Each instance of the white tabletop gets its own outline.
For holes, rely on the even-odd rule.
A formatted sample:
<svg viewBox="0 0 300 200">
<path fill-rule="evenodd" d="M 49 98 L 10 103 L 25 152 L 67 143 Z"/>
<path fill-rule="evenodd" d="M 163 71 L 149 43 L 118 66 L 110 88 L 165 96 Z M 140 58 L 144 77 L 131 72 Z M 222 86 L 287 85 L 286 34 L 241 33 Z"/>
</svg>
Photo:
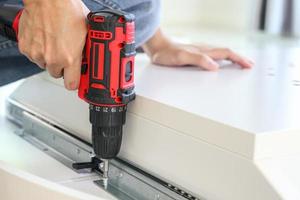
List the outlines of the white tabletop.
<svg viewBox="0 0 300 200">
<path fill-rule="evenodd" d="M 147 64 L 146 58 L 138 57 L 136 67 L 136 91 L 138 95 L 194 114 L 209 119 L 256 134 L 289 129 L 300 129 L 300 120 L 299 116 L 300 110 L 300 48 L 285 48 L 279 46 L 273 47 L 245 50 L 240 51 L 255 60 L 256 64 L 254 68 L 250 70 L 241 70 L 238 66 L 226 63 L 218 72 L 210 72 L 204 71 L 196 67 L 166 67 Z"/>
</svg>

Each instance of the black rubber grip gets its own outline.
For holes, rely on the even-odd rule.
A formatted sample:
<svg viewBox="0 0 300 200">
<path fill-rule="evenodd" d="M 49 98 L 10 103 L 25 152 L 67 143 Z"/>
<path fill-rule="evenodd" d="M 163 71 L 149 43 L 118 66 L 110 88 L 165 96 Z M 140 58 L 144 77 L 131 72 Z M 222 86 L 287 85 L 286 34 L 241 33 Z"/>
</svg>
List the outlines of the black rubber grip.
<svg viewBox="0 0 300 200">
<path fill-rule="evenodd" d="M 7 4 L 0 4 L 0 35 L 1 35 L 9 39 L 10 40 L 16 41 L 17 39 L 16 33 L 15 32 L 13 28 L 13 23 L 18 13 L 22 8 L 23 7 L 15 5 Z"/>
</svg>

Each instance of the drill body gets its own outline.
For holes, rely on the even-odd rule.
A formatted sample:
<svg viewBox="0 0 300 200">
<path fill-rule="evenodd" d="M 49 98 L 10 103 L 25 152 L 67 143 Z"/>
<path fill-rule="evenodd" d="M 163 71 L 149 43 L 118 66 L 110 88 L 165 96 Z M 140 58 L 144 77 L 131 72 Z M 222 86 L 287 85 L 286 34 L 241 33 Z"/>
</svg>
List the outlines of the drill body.
<svg viewBox="0 0 300 200">
<path fill-rule="evenodd" d="M 125 122 L 127 104 L 135 98 L 134 87 L 134 59 L 135 55 L 134 32 L 134 16 L 130 14 L 120 11 L 108 10 L 97 12 L 93 12 L 88 15 L 88 32 L 85 50 L 85 57 L 83 61 L 81 78 L 78 93 L 79 97 L 89 103 L 90 119 L 92 126 L 92 142 L 94 151 L 97 157 L 104 159 L 110 159 L 116 156 L 120 150 L 122 138 L 122 128 Z"/>
<path fill-rule="evenodd" d="M 127 104 L 135 98 L 134 87 L 134 61 L 135 53 L 134 32 L 135 28 L 133 15 L 125 12 L 114 10 L 104 10 L 102 11 L 89 13 L 87 20 L 88 22 L 88 32 L 82 65 L 80 84 L 78 92 L 78 96 L 85 101 L 89 103 L 90 121 L 92 125 L 92 143 L 94 151 L 97 157 L 101 159 L 110 159 L 115 157 L 120 150 L 122 138 L 122 128 L 125 122 Z M 4 4 L 0 6 L 0 34 L 12 40 L 17 41 L 18 27 L 18 23 L 22 12 L 22 8 L 18 6 Z"/>
</svg>

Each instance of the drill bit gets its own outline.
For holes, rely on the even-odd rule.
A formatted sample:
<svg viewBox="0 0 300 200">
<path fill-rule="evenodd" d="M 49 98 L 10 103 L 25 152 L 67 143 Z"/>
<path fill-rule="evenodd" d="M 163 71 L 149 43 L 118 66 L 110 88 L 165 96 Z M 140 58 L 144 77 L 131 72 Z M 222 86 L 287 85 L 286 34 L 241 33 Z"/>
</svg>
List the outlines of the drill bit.
<svg viewBox="0 0 300 200">
<path fill-rule="evenodd" d="M 104 187 L 107 187 L 108 183 L 108 177 L 109 163 L 107 159 L 100 159 L 103 161 L 100 165 L 100 170 L 101 168 L 103 175 L 102 173 L 102 178 Z"/>
</svg>

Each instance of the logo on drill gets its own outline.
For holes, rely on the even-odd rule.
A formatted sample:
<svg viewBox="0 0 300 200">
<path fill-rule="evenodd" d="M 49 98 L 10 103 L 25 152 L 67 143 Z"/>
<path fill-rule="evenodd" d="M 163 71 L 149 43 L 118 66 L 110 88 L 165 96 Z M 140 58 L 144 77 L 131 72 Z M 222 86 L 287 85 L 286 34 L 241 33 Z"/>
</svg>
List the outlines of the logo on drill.
<svg viewBox="0 0 300 200">
<path fill-rule="evenodd" d="M 104 40 L 108 40 L 112 39 L 112 34 L 111 32 L 101 31 L 90 30 L 89 32 L 91 37 L 92 38 Z"/>
</svg>

